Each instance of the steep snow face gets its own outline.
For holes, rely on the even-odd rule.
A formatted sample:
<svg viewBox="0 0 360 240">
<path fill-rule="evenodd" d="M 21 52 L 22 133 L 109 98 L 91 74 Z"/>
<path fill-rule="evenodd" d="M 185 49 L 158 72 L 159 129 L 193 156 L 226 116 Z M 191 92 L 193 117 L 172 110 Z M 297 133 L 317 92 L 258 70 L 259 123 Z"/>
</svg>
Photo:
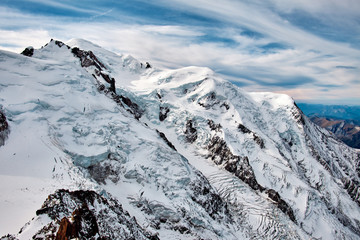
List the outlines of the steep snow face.
<svg viewBox="0 0 360 240">
<path fill-rule="evenodd" d="M 5 145 L 0 148 L 1 162 L 1 179 L 11 185 L 1 185 L 1 191 L 7 194 L 1 195 L 2 213 L 8 217 L 0 224 L 2 234 L 10 230 L 14 232 L 33 215 L 47 196 L 59 188 L 95 190 L 112 196 L 124 206 L 131 216 L 135 216 L 141 226 L 157 234 L 163 239 L 181 238 L 185 239 L 202 238 L 234 238 L 238 230 L 229 224 L 232 220 L 226 205 L 204 176 L 189 164 L 188 160 L 171 148 L 158 133 L 135 119 L 133 109 L 135 104 L 129 98 L 101 88 L 107 83 L 101 74 L 93 75 L 95 69 L 104 74 L 107 64 L 98 69 L 92 64 L 85 67 L 69 46 L 57 41 L 51 41 L 46 47 L 35 51 L 32 58 L 1 51 L 5 68 L 2 73 L 1 103 L 12 130 Z M 126 75 L 141 76 L 126 69 L 121 69 L 113 75 L 112 71 L 108 69 L 107 76 L 120 76 L 124 70 Z M 50 224 L 42 218 L 38 221 L 29 225 L 43 228 L 42 224 Z M 52 226 L 51 231 L 57 233 L 59 226 Z M 17 237 L 21 239 L 27 239 L 21 232 Z M 116 61 L 121 62 L 123 58 L 120 55 Z M 127 93 L 119 87 L 118 92 Z M 27 231 L 35 234 L 34 230 Z"/>
<path fill-rule="evenodd" d="M 137 231 L 141 236 L 168 239 L 307 239 L 312 238 L 335 239 L 358 239 L 360 235 L 359 181 L 359 152 L 338 142 L 331 135 L 315 126 L 305 117 L 288 96 L 270 93 L 247 93 L 218 77 L 208 68 L 190 67 L 174 70 L 153 69 L 129 56 L 117 55 L 87 41 L 76 39 L 65 43 L 53 40 L 41 49 L 34 50 L 31 57 L 0 51 L 0 106 L 10 128 L 4 145 L 0 147 L 0 181 L 10 183 L 1 186 L 0 207 L 6 218 L 0 220 L 0 234 L 14 233 L 34 215 L 48 195 L 61 188 L 84 191 L 93 190 L 90 194 L 97 201 L 87 202 L 88 210 L 85 215 L 104 220 L 106 211 L 117 220 L 125 215 L 137 218 L 132 223 L 136 229 L 132 230 L 126 224 L 121 231 Z M 83 209 L 83 200 L 69 191 L 59 191 L 51 197 L 57 201 L 45 202 L 38 215 L 24 227 L 22 232 L 11 237 L 20 239 L 61 234 L 64 228 L 53 219 L 60 221 L 65 217 L 64 224 L 73 226 L 65 220 Z M 108 224 L 105 220 L 96 221 L 99 231 L 92 237 L 111 236 L 121 239 L 120 235 L 110 235 L 121 230 L 106 227 L 109 233 L 100 235 L 100 224 Z M 51 214 L 43 208 L 59 209 L 60 204 L 63 210 Z M 123 211 L 111 209 L 121 203 Z M 59 199 L 69 199 L 62 206 Z M 112 202 L 110 208 L 105 201 Z"/>
<path fill-rule="evenodd" d="M 301 238 L 303 233 L 318 238 L 335 239 L 345 237 L 356 239 L 360 229 L 358 219 L 360 215 L 358 202 L 359 196 L 358 191 L 359 175 L 356 171 L 359 163 L 359 153 L 335 140 L 331 135 L 314 126 L 298 109 L 291 98 L 285 95 L 269 93 L 245 93 L 233 85 L 216 77 L 209 69 L 192 67 L 173 71 L 153 72 L 134 83 L 134 89 L 149 103 L 144 119 L 151 126 L 161 129 L 182 154 L 209 179 L 219 174 L 219 170 L 207 170 L 203 168 L 211 159 L 217 165 L 232 173 L 232 177 L 226 176 L 216 178 L 220 183 L 210 180 L 239 213 L 243 213 L 244 198 L 239 200 L 240 187 L 234 189 L 232 179 L 239 178 L 249 186 L 258 191 L 259 198 L 271 199 L 282 210 L 278 215 L 289 212 L 276 200 L 275 193 L 293 210 L 296 221 L 296 227 L 291 222 L 286 226 L 281 225 L 281 220 L 273 218 L 274 206 L 270 207 L 265 204 L 255 204 L 247 208 L 249 221 L 257 214 L 248 210 L 252 208 L 260 208 L 263 213 L 269 213 L 261 217 L 261 224 L 247 226 L 254 236 L 267 236 L 269 229 L 283 238 L 290 233 Z M 243 162 L 232 159 L 224 163 L 223 148 L 212 148 L 215 136 L 223 141 L 216 140 L 218 145 L 224 145 L 233 155 L 248 159 L 249 166 Z M 250 173 L 245 177 L 238 174 L 239 169 L 244 173 L 245 169 L 251 169 L 256 177 Z M 260 188 L 275 190 L 273 196 Z M 163 109 L 167 109 L 166 118 L 158 116 L 163 116 Z M 261 187 L 253 187 L 256 181 Z M 209 156 L 221 153 L 218 157 Z"/>
</svg>

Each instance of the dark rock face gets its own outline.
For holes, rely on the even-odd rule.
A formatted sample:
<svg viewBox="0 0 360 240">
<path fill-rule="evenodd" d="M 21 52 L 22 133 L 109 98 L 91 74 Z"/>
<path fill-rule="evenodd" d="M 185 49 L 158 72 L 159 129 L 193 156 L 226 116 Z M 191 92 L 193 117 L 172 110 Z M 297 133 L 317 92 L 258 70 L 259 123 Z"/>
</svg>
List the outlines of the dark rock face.
<svg viewBox="0 0 360 240">
<path fill-rule="evenodd" d="M 84 67 L 95 66 L 98 70 L 105 69 L 107 68 L 97 59 L 97 58 L 93 53 L 92 51 L 85 51 L 80 49 L 76 47 L 73 47 L 71 51 L 75 56 L 79 58 L 81 62 L 81 66 Z"/>
<path fill-rule="evenodd" d="M 215 124 L 213 120 L 208 119 L 207 122 L 211 130 L 216 132 L 220 132 L 222 127 L 220 124 Z"/>
<path fill-rule="evenodd" d="M 66 46 L 69 50 L 70 48 L 70 47 L 64 43 L 60 41 L 56 40 L 55 39 L 55 44 L 61 48 L 61 47 Z M 53 41 L 53 40 L 54 39 L 50 40 Z"/>
<path fill-rule="evenodd" d="M 197 137 L 197 132 L 196 128 L 193 127 L 193 123 L 192 120 L 188 120 L 186 124 L 186 129 L 184 133 L 185 133 L 186 138 L 187 142 L 192 143 L 196 141 Z"/>
<path fill-rule="evenodd" d="M 219 104 L 220 102 L 217 98 L 215 92 L 211 92 L 211 93 L 199 102 L 199 105 L 205 108 L 205 109 L 209 109 L 215 105 Z"/>
<path fill-rule="evenodd" d="M 115 84 L 116 82 L 115 78 L 112 77 L 108 74 L 101 71 L 108 68 L 98 59 L 92 51 L 88 51 L 82 50 L 77 47 L 75 47 L 70 50 L 74 55 L 74 56 L 80 58 L 81 66 L 85 68 L 92 66 L 95 66 L 96 69 L 92 75 L 97 81 L 98 83 L 97 87 L 99 91 L 109 95 L 116 103 L 123 107 L 133 115 L 138 120 L 140 119 L 144 111 L 140 109 L 139 105 L 134 102 L 129 98 L 121 95 L 116 94 L 116 88 Z M 96 76 L 101 77 L 108 83 L 110 84 L 109 88 L 99 82 Z M 62 45 L 63 43 L 58 46 Z"/>
<path fill-rule="evenodd" d="M 265 192 L 268 196 L 269 198 L 273 200 L 281 211 L 288 215 L 291 220 L 296 223 L 296 219 L 292 209 L 291 208 L 284 200 L 282 200 L 280 196 L 275 190 L 271 189 L 267 189 Z"/>
<path fill-rule="evenodd" d="M 247 157 L 242 157 L 234 155 L 231 151 L 227 145 L 225 141 L 218 136 L 214 136 L 211 140 L 207 148 L 210 152 L 209 156 L 218 166 L 223 164 L 226 170 L 233 173 L 240 179 L 249 185 L 252 189 L 257 190 L 265 190 L 262 186 L 258 184 L 251 166 L 250 165 Z"/>
<path fill-rule="evenodd" d="M 93 191 L 82 191 L 82 190 L 71 192 L 67 190 L 59 190 L 48 197 L 41 209 L 37 211 L 37 215 L 47 214 L 53 221 L 33 236 L 33 239 L 43 239 L 41 236 L 47 235 L 52 237 L 45 239 L 54 239 L 59 240 L 76 238 L 83 239 L 159 239 L 156 235 L 151 234 L 140 227 L 135 218 L 130 216 L 127 212 L 122 209 L 122 206 L 112 199 L 108 199 L 101 196 Z M 56 229 L 49 227 L 49 225 L 57 226 Z M 49 235 L 49 229 L 53 232 Z"/>
<path fill-rule="evenodd" d="M 133 115 L 134 115 L 135 119 L 139 120 L 144 112 L 139 106 L 139 105 L 134 102 L 129 98 L 115 93 L 115 89 L 114 88 L 112 92 L 111 86 L 109 89 L 106 89 L 105 85 L 98 82 L 97 87 L 98 91 L 103 93 L 110 97 L 111 98 L 120 106 L 124 108 Z M 115 79 L 111 78 L 113 79 L 113 83 L 115 83 Z"/>
<path fill-rule="evenodd" d="M 247 134 L 252 134 L 253 138 L 254 141 L 258 144 L 261 149 L 264 149 L 265 147 L 265 145 L 263 139 L 262 139 L 255 133 L 248 129 L 248 128 L 241 124 L 240 125 L 239 123 L 238 128 L 242 133 Z"/>
<path fill-rule="evenodd" d="M 164 107 L 160 106 L 159 116 L 159 120 L 162 121 L 163 121 L 167 118 L 167 114 L 171 111 L 170 110 L 168 107 Z"/>
<path fill-rule="evenodd" d="M 166 138 L 165 134 L 157 130 L 156 131 L 161 138 L 166 142 L 169 147 L 176 151 L 177 151 L 174 145 Z"/>
<path fill-rule="evenodd" d="M 7 138 L 10 132 L 8 123 L 5 115 L 2 109 L 0 107 L 0 146 L 4 145 L 5 141 Z"/>
<path fill-rule="evenodd" d="M 218 194 L 213 191 L 211 186 L 209 182 L 204 180 L 200 181 L 196 182 L 190 183 L 190 188 L 193 192 L 192 200 L 202 206 L 206 211 L 213 219 L 218 219 L 223 217 L 220 216 L 225 216 L 225 221 L 230 222 L 232 221 L 231 216 L 229 212 L 226 204 L 221 198 Z M 205 178 L 201 176 L 197 173 L 200 178 Z"/>
<path fill-rule="evenodd" d="M 241 132 L 245 134 L 253 132 L 248 129 L 248 128 L 241 124 L 240 125 L 239 123 L 238 128 Z"/>
<path fill-rule="evenodd" d="M 344 187 L 347 191 L 351 198 L 360 206 L 360 185 L 357 181 L 348 179 L 349 178 L 344 178 L 342 179 L 344 186 Z"/>
<path fill-rule="evenodd" d="M 265 145 L 263 139 L 262 139 L 254 133 L 253 136 L 254 141 L 258 144 L 261 149 L 264 149 L 265 147 Z"/>
<path fill-rule="evenodd" d="M 214 136 L 207 147 L 210 153 L 208 157 L 209 157 L 218 165 L 223 165 L 226 170 L 232 173 L 244 182 L 249 185 L 252 189 L 257 190 L 263 192 L 264 190 L 266 194 L 268 194 L 269 198 L 273 200 L 279 209 L 287 215 L 288 215 L 291 220 L 296 223 L 296 219 L 292 209 L 280 196 L 276 191 L 272 189 L 268 189 L 260 185 L 257 181 L 255 175 L 247 157 L 242 157 L 234 155 L 231 151 L 227 145 L 225 141 L 218 136 Z"/>
<path fill-rule="evenodd" d="M 1 237 L 0 240 L 18 240 L 14 235 L 8 234 L 6 235 Z"/>
<path fill-rule="evenodd" d="M 136 119 L 140 119 L 143 113 L 143 111 L 139 106 L 139 105 L 132 101 L 131 100 L 130 98 L 120 95 L 119 96 L 123 103 L 129 107 L 129 109 L 128 110 L 133 114 Z"/>
<path fill-rule="evenodd" d="M 20 53 L 25 56 L 32 57 L 34 53 L 34 48 L 30 46 L 26 48 Z"/>
<path fill-rule="evenodd" d="M 297 103 L 294 103 L 295 108 L 293 110 L 292 108 L 292 113 L 294 118 L 297 122 L 297 123 L 301 125 L 305 125 L 304 115 L 300 108 L 295 104 Z"/>
</svg>

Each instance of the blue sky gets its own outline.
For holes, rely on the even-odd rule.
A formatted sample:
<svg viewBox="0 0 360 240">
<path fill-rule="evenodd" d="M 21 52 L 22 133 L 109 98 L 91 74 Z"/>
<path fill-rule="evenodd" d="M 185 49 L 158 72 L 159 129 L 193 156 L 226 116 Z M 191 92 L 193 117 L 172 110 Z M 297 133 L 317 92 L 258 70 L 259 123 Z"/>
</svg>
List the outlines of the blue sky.
<svg viewBox="0 0 360 240">
<path fill-rule="evenodd" d="M 360 105 L 360 1 L 356 0 L 213 0 L 162 0 L 146 1 L 142 0 L 122 1 L 66 0 L 60 1 L 46 0 L 0 0 L 0 49 L 19 52 L 27 46 L 41 47 L 53 38 L 65 41 L 75 38 L 84 38 L 117 53 L 128 53 L 142 61 L 148 61 L 159 67 L 175 68 L 192 65 L 209 67 L 222 76 L 248 91 L 269 91 L 289 94 L 297 101 L 301 102 Z"/>
</svg>

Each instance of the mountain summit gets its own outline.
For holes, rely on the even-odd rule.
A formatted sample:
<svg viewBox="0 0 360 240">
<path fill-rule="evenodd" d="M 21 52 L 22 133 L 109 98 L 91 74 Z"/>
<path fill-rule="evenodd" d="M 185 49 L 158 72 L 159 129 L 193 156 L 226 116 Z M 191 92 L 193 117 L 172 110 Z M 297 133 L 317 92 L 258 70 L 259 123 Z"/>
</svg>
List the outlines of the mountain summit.
<svg viewBox="0 0 360 240">
<path fill-rule="evenodd" d="M 1 239 L 264 239 L 360 239 L 360 203 L 359 194 L 360 172 L 360 152 L 341 143 L 325 130 L 313 124 L 299 109 L 289 96 L 271 93 L 248 93 L 221 78 L 208 68 L 190 67 L 172 70 L 156 68 L 149 63 L 143 63 L 128 55 L 117 55 L 87 41 L 77 39 L 64 43 L 53 39 L 41 49 L 27 48 L 23 55 L 0 50 L 0 179 L 2 183 L 0 187 L 0 235 L 4 235 Z"/>
</svg>

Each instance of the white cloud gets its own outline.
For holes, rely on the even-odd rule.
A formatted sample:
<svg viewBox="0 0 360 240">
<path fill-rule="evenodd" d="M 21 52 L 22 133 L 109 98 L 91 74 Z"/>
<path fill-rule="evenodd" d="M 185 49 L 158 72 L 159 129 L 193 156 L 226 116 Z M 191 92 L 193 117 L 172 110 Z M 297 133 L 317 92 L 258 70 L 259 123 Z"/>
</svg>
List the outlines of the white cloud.
<svg viewBox="0 0 360 240">
<path fill-rule="evenodd" d="M 295 10 L 302 10 L 313 14 L 339 15 L 346 13 L 348 15 L 345 17 L 349 17 L 349 13 L 351 15 L 358 16 L 360 11 L 360 2 L 357 0 L 315 0 L 317 1 L 309 0 L 299 0 L 295 1 L 283 0 L 270 0 L 279 10 L 290 13 Z"/>
<path fill-rule="evenodd" d="M 40 48 L 45 42 L 46 44 L 45 39 L 49 39 L 51 38 L 49 34 L 46 30 L 27 29 L 17 30 L 19 31 L 9 30 L 1 30 L 0 28 L 0 49 L 11 51 L 19 53 L 26 47 L 28 46 L 32 46 L 35 48 Z"/>
<path fill-rule="evenodd" d="M 0 8 L 0 44 L 4 46 L 20 46 L 20 50 L 29 45 L 39 47 L 53 38 L 65 41 L 72 38 L 84 38 L 117 53 L 128 53 L 143 61 L 150 61 L 154 65 L 166 67 L 179 67 L 193 65 L 210 67 L 222 74 L 229 80 L 245 83 L 245 90 L 266 91 L 278 91 L 285 92 L 297 99 L 330 99 L 334 101 L 345 96 L 354 98 L 358 97 L 359 84 L 353 85 L 359 74 L 359 69 L 352 68 L 360 65 L 360 52 L 343 43 L 335 43 L 319 37 L 293 26 L 265 7 L 259 7 L 259 4 L 225 0 L 217 1 L 191 0 L 193 1 L 157 1 L 165 7 L 179 8 L 184 11 L 211 17 L 223 23 L 222 28 L 208 26 L 174 25 L 153 25 L 125 24 L 120 21 L 108 22 L 74 22 L 66 18 L 56 19 L 25 14 L 7 9 Z M 216 37 L 231 39 L 236 43 L 230 46 L 218 41 L 198 41 L 198 37 L 205 37 L 209 32 L 216 33 Z M 259 47 L 274 42 L 279 42 L 291 47 L 267 52 Z M 243 27 L 263 34 L 262 38 L 255 38 L 241 34 Z M 16 26 L 17 30 L 5 30 Z M 349 66 L 338 69 L 337 66 Z M 304 83 L 300 82 L 301 78 L 305 79 Z M 344 85 L 341 88 L 335 85 Z"/>
</svg>

